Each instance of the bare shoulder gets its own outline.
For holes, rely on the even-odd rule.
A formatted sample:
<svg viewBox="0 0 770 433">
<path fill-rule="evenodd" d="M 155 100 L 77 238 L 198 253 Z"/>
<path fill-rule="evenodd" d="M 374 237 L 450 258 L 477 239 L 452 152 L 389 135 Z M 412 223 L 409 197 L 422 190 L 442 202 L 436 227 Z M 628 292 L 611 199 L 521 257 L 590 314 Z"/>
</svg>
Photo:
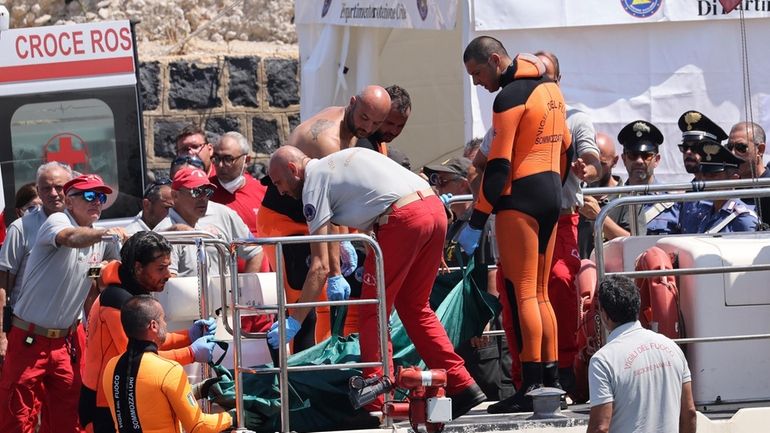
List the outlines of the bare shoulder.
<svg viewBox="0 0 770 433">
<path fill-rule="evenodd" d="M 291 135 L 289 143 L 297 147 L 310 157 L 319 158 L 340 149 L 340 123 L 344 115 L 344 107 L 330 107 L 323 110 L 298 126 Z"/>
</svg>

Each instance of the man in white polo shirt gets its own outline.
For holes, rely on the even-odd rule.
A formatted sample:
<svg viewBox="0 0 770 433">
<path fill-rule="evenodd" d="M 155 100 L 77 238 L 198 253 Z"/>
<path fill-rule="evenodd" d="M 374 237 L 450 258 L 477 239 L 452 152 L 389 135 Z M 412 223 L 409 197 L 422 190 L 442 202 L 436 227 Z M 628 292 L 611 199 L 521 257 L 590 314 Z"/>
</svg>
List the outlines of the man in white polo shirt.
<svg viewBox="0 0 770 433">
<path fill-rule="evenodd" d="M 112 191 L 98 175 L 80 175 L 65 184 L 63 188 L 66 199 L 66 211 L 51 214 L 40 228 L 36 242 L 31 251 L 24 274 L 20 297 L 15 306 L 11 329 L 8 335 L 8 351 L 14 355 L 5 362 L 0 380 L 0 431 L 32 433 L 36 419 L 30 415 L 37 400 L 42 401 L 41 412 L 44 424 L 59 432 L 79 432 L 77 409 L 81 382 L 79 360 L 83 352 L 75 334 L 82 308 L 92 282 L 88 275 L 91 268 L 98 267 L 103 259 L 115 259 L 119 257 L 116 246 L 101 241 L 103 236 L 113 234 L 126 237 L 120 228 L 104 229 L 92 228 L 92 224 L 98 220 L 107 197 Z"/>
<path fill-rule="evenodd" d="M 208 232 L 228 242 L 241 238 L 249 238 L 251 234 L 247 226 L 235 211 L 223 205 L 209 201 L 214 192 L 215 187 L 203 171 L 193 167 L 183 167 L 174 174 L 172 186 L 174 201 L 174 207 L 170 209 L 168 215 L 153 230 L 157 232 L 172 230 L 200 230 Z M 197 275 L 197 259 L 194 246 L 175 246 L 170 270 L 180 277 Z M 262 259 L 260 246 L 238 248 L 238 256 L 246 260 L 244 272 L 258 272 Z M 212 272 L 219 273 L 217 255 L 209 254 L 209 268 Z"/>
<path fill-rule="evenodd" d="M 383 254 L 387 310 L 389 315 L 394 305 L 418 352 L 429 368 L 446 369 L 448 378 L 447 395 L 452 398 L 453 418 L 459 417 L 484 400 L 485 395 L 468 372 L 461 357 L 456 354 L 445 330 L 430 307 L 428 300 L 442 256 L 447 224 L 447 218 L 443 204 L 424 180 L 384 155 L 362 148 L 343 149 L 320 159 L 311 159 L 295 146 L 284 146 L 274 153 L 269 163 L 269 174 L 279 193 L 301 200 L 310 235 L 324 235 L 329 233 L 332 224 L 354 228 L 363 231 L 374 230 Z M 311 246 L 311 263 L 298 302 L 317 301 L 330 269 L 327 247 L 314 242 Z M 359 322 L 362 363 L 379 360 L 376 304 L 360 305 Z M 365 261 L 361 299 L 371 299 L 377 296 L 374 274 L 374 255 L 368 255 Z M 287 338 L 293 338 L 307 314 L 308 309 L 293 309 L 286 322 Z M 277 321 L 268 333 L 268 341 L 275 349 L 278 345 L 278 329 L 280 325 Z M 379 368 L 364 369 L 364 376 L 382 375 Z M 381 398 L 367 409 L 376 410 L 383 404 Z"/>
<path fill-rule="evenodd" d="M 631 279 L 620 276 L 608 276 L 600 283 L 597 295 L 601 317 L 609 333 L 607 344 L 594 354 L 589 364 L 590 414 L 588 433 L 608 432 L 612 433 L 653 432 L 669 432 L 692 433 L 696 432 L 696 412 L 692 396 L 691 377 L 687 362 L 680 348 L 671 340 L 663 335 L 643 328 L 638 320 L 640 305 L 639 291 Z"/>
</svg>

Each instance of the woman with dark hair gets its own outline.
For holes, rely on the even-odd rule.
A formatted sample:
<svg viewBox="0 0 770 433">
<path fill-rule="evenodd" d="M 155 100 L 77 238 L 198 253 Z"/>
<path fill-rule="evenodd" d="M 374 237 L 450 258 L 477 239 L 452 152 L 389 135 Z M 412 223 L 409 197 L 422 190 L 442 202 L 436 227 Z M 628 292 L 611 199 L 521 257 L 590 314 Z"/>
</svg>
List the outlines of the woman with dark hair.
<svg viewBox="0 0 770 433">
<path fill-rule="evenodd" d="M 15 197 L 15 209 L 16 215 L 19 219 L 29 211 L 36 208 L 42 204 L 42 200 L 39 197 L 35 183 L 31 182 L 23 185 L 17 190 Z"/>
</svg>

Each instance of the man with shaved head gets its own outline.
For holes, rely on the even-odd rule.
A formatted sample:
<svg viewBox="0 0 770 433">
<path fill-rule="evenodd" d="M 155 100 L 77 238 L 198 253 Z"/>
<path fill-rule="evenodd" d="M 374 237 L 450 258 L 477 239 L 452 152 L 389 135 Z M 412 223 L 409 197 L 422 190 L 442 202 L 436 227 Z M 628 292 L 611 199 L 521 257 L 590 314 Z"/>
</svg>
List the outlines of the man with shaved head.
<svg viewBox="0 0 770 433">
<path fill-rule="evenodd" d="M 322 158 L 340 150 L 356 146 L 358 140 L 369 136 L 379 129 L 391 110 L 391 99 L 386 89 L 380 86 L 372 85 L 364 88 L 358 95 L 351 97 L 348 106 L 328 107 L 301 123 L 290 135 L 287 145 L 295 147 L 310 158 Z M 267 188 L 257 219 L 257 229 L 261 235 L 266 237 L 308 235 L 300 197 L 282 196 L 268 175 L 262 180 Z M 325 277 L 328 281 L 328 292 L 334 300 L 349 296 L 350 288 L 344 277 L 355 271 L 357 256 L 350 242 L 329 244 L 328 250 L 330 269 Z M 287 302 L 293 303 L 299 299 L 309 268 L 310 246 L 305 244 L 283 246 L 286 277 L 285 283 Z M 329 335 L 329 307 L 319 307 L 304 321 L 302 331 L 294 341 L 294 350 L 298 351 L 311 346 Z M 275 251 L 273 247 L 264 246 L 272 266 L 275 270 Z M 316 330 L 315 321 L 317 312 L 319 325 Z M 335 227 L 331 232 L 339 234 L 339 229 Z M 321 299 L 326 300 L 325 294 L 321 293 Z"/>
<path fill-rule="evenodd" d="M 363 148 L 345 149 L 320 159 L 312 158 L 296 148 L 285 146 L 274 153 L 269 164 L 269 173 L 277 190 L 282 194 L 302 200 L 304 216 L 310 235 L 328 235 L 333 224 L 376 233 L 383 256 L 387 314 L 395 307 L 416 349 L 429 368 L 446 370 L 448 381 L 445 393 L 452 398 L 452 417 L 457 418 L 485 400 L 485 395 L 468 372 L 461 357 L 456 354 L 446 332 L 428 303 L 437 270 L 441 261 L 447 224 L 444 206 L 425 180 L 384 155 Z M 304 282 L 299 302 L 314 301 L 321 292 L 332 264 L 326 248 L 321 244 L 315 243 L 310 246 L 313 253 L 307 278 Z M 359 319 L 361 359 L 364 363 L 380 360 L 376 304 L 361 305 Z M 275 348 L 279 345 L 279 327 L 285 327 L 287 340 L 293 338 L 306 318 L 307 309 L 294 309 L 284 324 L 276 322 L 268 333 L 268 343 Z M 368 255 L 364 264 L 362 299 L 377 299 L 374 256 Z M 379 368 L 368 368 L 363 370 L 366 377 L 383 374 Z M 366 409 L 380 411 L 384 400 L 380 397 Z"/>
</svg>

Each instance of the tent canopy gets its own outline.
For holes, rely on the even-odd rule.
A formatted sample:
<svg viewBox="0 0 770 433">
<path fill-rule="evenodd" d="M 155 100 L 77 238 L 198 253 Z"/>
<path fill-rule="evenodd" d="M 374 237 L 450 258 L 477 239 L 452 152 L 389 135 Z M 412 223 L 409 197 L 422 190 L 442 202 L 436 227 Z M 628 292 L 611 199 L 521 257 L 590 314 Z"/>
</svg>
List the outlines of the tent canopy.
<svg viewBox="0 0 770 433">
<path fill-rule="evenodd" d="M 682 137 L 676 123 L 682 113 L 693 108 L 706 114 L 727 131 L 738 121 L 749 119 L 770 128 L 770 58 L 763 53 L 764 41 L 770 40 L 770 4 L 751 1 L 743 12 L 748 52 L 748 71 L 751 99 L 744 98 L 744 62 L 742 57 L 740 9 L 724 15 L 718 1 L 668 2 L 657 0 L 582 1 L 544 0 L 537 2 L 513 2 L 506 0 L 412 0 L 396 3 L 386 0 L 358 0 L 354 6 L 335 0 L 296 0 L 296 12 L 302 70 L 301 113 L 303 120 L 329 105 L 345 105 L 351 96 L 368 84 L 400 84 L 412 95 L 413 111 L 405 129 L 393 144 L 408 153 L 415 168 L 459 154 L 468 139 L 482 136 L 491 123 L 491 106 L 495 95 L 473 85 L 461 61 L 465 45 L 476 36 L 487 35 L 500 39 L 510 54 L 547 50 L 559 56 L 563 92 L 568 103 L 589 113 L 597 129 L 614 137 L 625 124 L 638 119 L 649 120 L 661 129 L 665 138 L 656 175 L 663 180 L 688 180 L 677 145 Z"/>
</svg>

